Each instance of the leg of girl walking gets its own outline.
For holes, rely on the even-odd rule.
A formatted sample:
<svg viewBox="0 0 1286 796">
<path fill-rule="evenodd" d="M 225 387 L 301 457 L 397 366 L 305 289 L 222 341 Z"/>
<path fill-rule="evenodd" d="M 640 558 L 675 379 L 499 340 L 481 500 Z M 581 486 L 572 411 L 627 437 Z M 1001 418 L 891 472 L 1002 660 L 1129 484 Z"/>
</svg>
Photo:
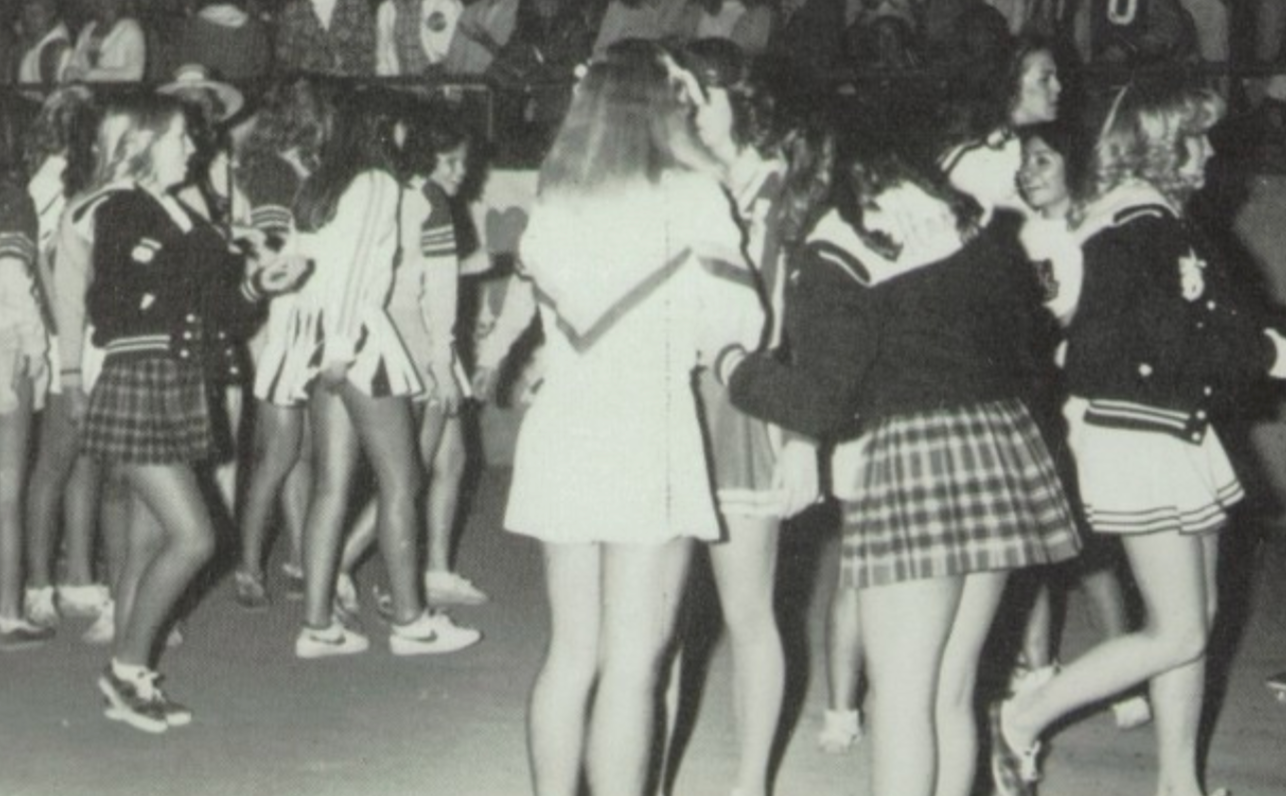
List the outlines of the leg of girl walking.
<svg viewBox="0 0 1286 796">
<path fill-rule="evenodd" d="M 358 437 L 340 394 L 318 385 L 314 390 L 309 405 L 309 417 L 312 428 L 314 449 L 314 486 L 303 538 L 303 560 L 305 575 L 305 624 L 315 630 L 331 626 L 334 582 L 348 501 L 359 452 Z"/>
<path fill-rule="evenodd" d="M 16 380 L 12 388 L 16 399 L 13 409 L 0 415 L 0 622 L 0 648 L 18 648 L 40 643 L 51 634 L 49 630 L 33 627 L 26 622 L 23 604 L 23 550 L 22 501 L 26 477 L 33 401 L 31 381 L 25 377 Z"/>
<path fill-rule="evenodd" d="M 169 619 L 175 606 L 200 570 L 214 554 L 215 533 L 196 478 L 190 467 L 183 465 L 124 465 L 123 473 L 160 530 L 160 546 L 146 563 L 134 561 L 132 549 L 130 568 L 139 567 L 139 578 L 126 615 L 118 614 L 118 630 L 115 650 L 117 661 L 146 667 L 159 632 Z M 141 525 L 141 516 L 134 521 Z"/>
<path fill-rule="evenodd" d="M 425 507 L 428 532 L 428 550 L 427 571 L 444 573 L 452 571 L 451 550 L 467 457 L 462 418 L 460 414 L 446 415 L 437 406 L 428 406 L 423 426 L 430 436 L 437 436 L 437 443 L 424 450 L 432 452 L 428 487 L 425 497 Z M 435 435 L 431 429 L 435 424 L 439 430 Z"/>
<path fill-rule="evenodd" d="M 256 406 L 254 446 L 254 461 L 240 516 L 241 548 L 239 571 L 262 581 L 264 556 L 269 524 L 282 493 L 282 484 L 287 483 L 300 458 L 300 445 L 305 417 L 303 409 L 276 406 L 260 400 Z"/>
<path fill-rule="evenodd" d="M 1029 747 L 1046 727 L 1075 709 L 1105 699 L 1164 672 L 1196 660 L 1203 654 L 1207 633 L 1204 551 L 1201 539 L 1172 531 L 1124 537 L 1124 545 L 1144 602 L 1147 622 L 1141 630 L 1101 643 L 1068 666 L 1043 686 L 1018 693 L 1005 707 L 1004 722 L 1007 737 L 1018 748 Z"/>
<path fill-rule="evenodd" d="M 45 593 L 52 607 L 55 543 L 63 517 L 64 496 L 78 453 L 78 441 L 65 396 L 50 394 L 41 417 L 39 447 L 29 480 L 26 507 L 26 587 L 29 594 Z M 93 581 L 71 581 L 86 585 Z M 57 622 L 57 614 L 53 613 L 50 619 Z M 43 623 L 44 617 L 35 617 Z"/>
<path fill-rule="evenodd" d="M 600 674 L 592 708 L 586 751 L 586 771 L 591 791 L 598 796 L 642 796 L 648 777 L 648 764 L 651 760 L 661 667 L 673 632 L 691 553 L 691 540 L 677 539 L 662 545 L 606 544 L 603 553 L 602 621 L 600 635 Z"/>
<path fill-rule="evenodd" d="M 978 717 L 975 708 L 975 691 L 979 661 L 1007 583 L 1008 571 L 967 574 L 943 657 L 938 685 L 935 725 L 937 740 L 937 781 L 933 796 L 968 796 L 973 790 L 978 749 L 977 739 Z"/>
<path fill-rule="evenodd" d="M 421 616 L 424 610 L 419 573 L 415 501 L 420 489 L 419 469 L 416 460 L 415 437 L 408 400 L 404 398 L 370 398 L 347 383 L 340 389 L 344 404 L 375 473 L 378 493 L 377 533 L 389 580 L 393 604 L 393 620 L 395 624 L 409 624 Z"/>
<path fill-rule="evenodd" d="M 858 696 L 862 658 L 862 638 L 859 605 L 859 591 L 836 582 L 828 607 L 826 629 L 826 668 L 829 703 L 824 718 L 823 727 L 818 739 L 823 750 L 832 753 L 841 753 L 852 747 L 860 735 L 860 712 L 858 708 Z"/>
<path fill-rule="evenodd" d="M 1196 659 L 1155 676 L 1150 683 L 1158 748 L 1158 796 L 1198 796 L 1204 792 L 1201 787 L 1197 756 L 1198 731 L 1204 700 L 1206 672 L 1206 657 L 1204 652 Z M 1219 538 L 1217 534 L 1207 534 L 1193 540 L 1201 554 L 1201 571 L 1184 573 L 1186 578 L 1197 578 L 1202 585 L 1196 590 L 1206 598 L 1203 607 L 1207 628 L 1213 623 L 1217 601 L 1216 576 Z"/>
<path fill-rule="evenodd" d="M 963 577 L 909 581 L 861 590 L 859 607 L 868 667 L 868 712 L 871 742 L 873 796 L 931 796 L 936 785 L 938 752 L 934 724 L 938 685 L 945 650 L 963 590 Z"/>
<path fill-rule="evenodd" d="M 535 796 L 575 796 L 579 791 L 584 757 L 589 697 L 597 675 L 601 608 L 602 547 L 594 544 L 547 544 L 542 545 L 545 581 L 550 610 L 551 633 L 545 659 L 533 685 L 528 714 L 528 742 Z"/>
<path fill-rule="evenodd" d="M 708 548 L 732 651 L 734 708 L 736 718 L 740 756 L 736 786 L 739 793 L 748 796 L 762 796 L 767 793 L 770 759 L 778 728 L 785 677 L 785 660 L 774 608 L 779 522 L 774 518 L 727 516 L 729 536 L 727 541 Z"/>
</svg>

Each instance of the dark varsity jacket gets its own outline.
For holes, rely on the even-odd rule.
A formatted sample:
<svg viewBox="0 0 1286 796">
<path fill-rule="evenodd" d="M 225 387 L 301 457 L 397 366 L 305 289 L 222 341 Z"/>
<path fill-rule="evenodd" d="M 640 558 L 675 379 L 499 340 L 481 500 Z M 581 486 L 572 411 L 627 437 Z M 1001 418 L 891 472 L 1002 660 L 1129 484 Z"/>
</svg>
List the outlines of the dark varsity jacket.
<svg viewBox="0 0 1286 796">
<path fill-rule="evenodd" d="M 785 323 L 793 357 L 789 363 L 769 350 L 749 355 L 730 375 L 732 401 L 745 412 L 814 438 L 843 438 L 857 432 L 857 423 L 900 414 L 947 409 L 1007 398 L 1026 398 L 1042 376 L 1039 341 L 1050 327 L 1040 304 L 1040 285 L 1009 231 L 992 225 L 961 249 L 942 260 L 897 275 L 881 275 L 853 254 L 851 229 L 833 213 L 822 220 L 797 258 L 786 297 Z"/>
<path fill-rule="evenodd" d="M 1213 414 L 1236 388 L 1267 373 L 1274 360 L 1274 347 L 1262 331 L 1272 322 L 1266 311 L 1253 306 L 1217 262 L 1206 260 L 1204 244 L 1192 229 L 1157 194 L 1134 188 L 1134 201 L 1107 202 L 1108 208 L 1091 209 L 1085 223 L 1102 227 L 1083 238 L 1084 280 L 1076 313 L 1067 331 L 1066 379 L 1069 393 L 1089 399 L 1085 420 L 1092 424 L 1165 433 L 1196 444 L 1203 440 Z"/>
<path fill-rule="evenodd" d="M 240 375 L 235 340 L 247 336 L 262 319 L 264 301 L 256 285 L 244 278 L 244 257 L 232 252 L 219 232 L 196 213 L 183 206 L 191 224 L 186 232 L 154 196 L 141 189 L 118 191 L 102 202 L 95 213 L 95 241 L 93 249 L 93 279 L 87 295 L 87 309 L 95 327 L 94 340 L 111 357 L 167 355 L 202 366 L 212 379 L 234 378 Z"/>
</svg>

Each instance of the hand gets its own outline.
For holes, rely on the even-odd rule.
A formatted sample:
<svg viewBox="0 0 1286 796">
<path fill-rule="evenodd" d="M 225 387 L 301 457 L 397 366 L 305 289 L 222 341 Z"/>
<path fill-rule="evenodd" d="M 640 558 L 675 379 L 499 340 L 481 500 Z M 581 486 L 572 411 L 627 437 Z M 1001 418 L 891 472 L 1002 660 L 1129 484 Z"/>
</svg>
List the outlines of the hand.
<svg viewBox="0 0 1286 796">
<path fill-rule="evenodd" d="M 500 367 L 478 367 L 471 381 L 474 394 L 479 401 L 486 402 L 493 400 L 500 380 Z"/>
<path fill-rule="evenodd" d="M 450 365 L 430 365 L 428 369 L 428 375 L 432 383 L 428 388 L 430 397 L 429 405 L 444 414 L 450 416 L 458 415 L 463 399 L 462 392 L 451 371 Z"/>
<path fill-rule="evenodd" d="M 1286 379 L 1286 338 L 1276 329 L 1265 329 L 1264 333 L 1274 345 L 1275 357 L 1269 372 L 1270 377 L 1276 379 Z"/>
<path fill-rule="evenodd" d="M 783 518 L 793 517 L 818 502 L 820 494 L 817 445 L 811 441 L 796 437 L 785 440 L 779 453 L 774 476 L 774 488 L 784 493 Z"/>
<path fill-rule="evenodd" d="M 311 261 L 295 255 L 272 256 L 260 261 L 260 266 L 255 273 L 255 280 L 259 288 L 268 295 L 277 295 L 294 290 L 300 285 L 311 271 L 312 265 Z"/>
<path fill-rule="evenodd" d="M 70 387 L 64 386 L 63 393 L 67 403 L 69 419 L 76 429 L 82 428 L 88 405 L 88 396 L 82 387 Z"/>
<path fill-rule="evenodd" d="M 347 380 L 348 373 L 351 367 L 351 362 L 335 362 L 324 366 L 320 373 L 319 377 L 324 387 L 332 392 L 338 391 L 344 384 Z"/>
</svg>

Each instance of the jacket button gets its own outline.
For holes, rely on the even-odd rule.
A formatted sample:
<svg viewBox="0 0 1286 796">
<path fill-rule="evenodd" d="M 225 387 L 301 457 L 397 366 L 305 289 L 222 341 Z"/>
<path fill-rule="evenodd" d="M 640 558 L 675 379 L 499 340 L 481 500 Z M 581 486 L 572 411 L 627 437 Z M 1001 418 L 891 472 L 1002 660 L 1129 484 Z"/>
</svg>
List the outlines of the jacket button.
<svg viewBox="0 0 1286 796">
<path fill-rule="evenodd" d="M 192 339 L 192 333 L 189 329 L 189 331 L 183 331 L 183 339 L 188 340 Z"/>
<path fill-rule="evenodd" d="M 197 315 L 189 313 L 186 317 L 186 321 L 190 323 L 195 323 L 197 320 Z"/>
<path fill-rule="evenodd" d="M 189 359 L 190 353 L 187 349 L 183 349 L 179 351 L 179 357 L 183 359 Z"/>
<path fill-rule="evenodd" d="M 1203 410 L 1196 411 L 1194 416 L 1199 420 L 1203 420 L 1207 419 L 1207 411 Z"/>
<path fill-rule="evenodd" d="M 1138 366 L 1138 372 L 1141 377 L 1146 378 L 1153 374 L 1153 369 L 1151 365 L 1147 363 L 1143 363 Z"/>
<path fill-rule="evenodd" d="M 1206 397 L 1213 395 L 1214 389 L 1208 385 L 1203 387 L 1203 393 Z"/>
<path fill-rule="evenodd" d="M 1199 442 L 1202 438 L 1202 434 L 1199 432 L 1195 432 L 1191 434 L 1191 439 L 1195 442 Z"/>
<path fill-rule="evenodd" d="M 1214 300 L 1211 300 L 1206 303 L 1206 308 L 1211 311 L 1215 310 L 1217 305 Z"/>
</svg>

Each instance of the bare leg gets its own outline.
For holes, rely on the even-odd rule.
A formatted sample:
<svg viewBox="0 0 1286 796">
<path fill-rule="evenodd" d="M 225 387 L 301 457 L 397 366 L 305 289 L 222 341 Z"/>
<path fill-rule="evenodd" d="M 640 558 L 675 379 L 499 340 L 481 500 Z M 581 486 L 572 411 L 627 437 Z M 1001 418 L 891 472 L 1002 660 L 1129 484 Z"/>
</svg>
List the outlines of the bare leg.
<svg viewBox="0 0 1286 796">
<path fill-rule="evenodd" d="M 935 719 L 943 657 L 964 589 L 964 577 L 912 581 L 862 590 L 859 606 L 868 666 L 869 691 L 867 700 L 871 731 L 872 789 L 873 796 L 932 796 L 936 784 L 938 752 Z"/>
<path fill-rule="evenodd" d="M 551 635 L 545 659 L 533 685 L 528 716 L 528 742 L 535 796 L 574 796 L 578 793 L 585 745 L 588 702 L 596 678 L 598 661 L 602 566 L 600 546 L 586 544 L 544 544 L 545 584 L 550 606 Z"/>
<path fill-rule="evenodd" d="M 779 522 L 774 518 L 725 516 L 729 531 L 729 541 L 709 547 L 712 567 L 731 644 L 734 673 L 734 704 L 740 747 L 740 760 L 736 782 L 739 793 L 749 796 L 763 796 L 768 790 L 768 769 L 779 720 L 785 679 L 785 659 L 774 610 L 775 579 L 778 548 Z"/>
<path fill-rule="evenodd" d="M 64 396 L 50 394 L 41 416 L 39 446 L 28 486 L 26 520 L 26 571 L 28 588 L 45 588 L 53 585 L 53 570 L 56 540 L 62 519 L 65 492 L 78 455 L 78 436 L 70 415 L 68 401 Z M 85 575 L 85 561 L 77 562 L 77 575 Z M 71 580 L 76 584 L 88 584 L 91 580 Z M 79 554 L 85 557 L 82 543 Z"/>
<path fill-rule="evenodd" d="M 402 398 L 370 398 L 348 384 L 340 389 L 345 406 L 375 472 L 378 495 L 377 527 L 380 549 L 388 575 L 395 623 L 406 624 L 416 620 L 424 611 L 417 544 L 417 521 L 415 503 L 421 484 L 416 461 L 414 432 L 408 399 Z"/>
<path fill-rule="evenodd" d="M 964 580 L 964 586 L 943 657 L 938 686 L 936 714 L 937 758 L 937 782 L 933 796 L 969 796 L 973 788 L 978 751 L 977 738 L 978 722 L 974 707 L 978 663 L 1006 584 L 1008 572 L 971 573 Z"/>
<path fill-rule="evenodd" d="M 849 711 L 857 709 L 862 651 L 862 642 L 859 605 L 859 591 L 837 582 L 829 603 L 826 628 L 826 667 L 829 698 L 829 709 L 835 711 Z"/>
<path fill-rule="evenodd" d="M 1124 544 L 1145 604 L 1147 623 L 1142 630 L 1104 641 L 1067 667 L 1043 686 L 1018 694 L 1005 712 L 1006 728 L 1013 743 L 1023 746 L 1031 745 L 1045 728 L 1071 711 L 1106 698 L 1170 670 L 1197 662 L 1203 655 L 1208 634 L 1205 544 L 1201 539 L 1170 532 L 1124 537 Z"/>
<path fill-rule="evenodd" d="M 456 521 L 462 483 L 466 465 L 466 447 L 461 414 L 445 415 L 437 406 L 431 405 L 426 408 L 421 441 L 426 458 L 431 464 L 428 487 L 425 497 L 425 508 L 428 531 L 427 571 L 452 571 L 451 544 Z M 437 444 L 432 443 L 436 436 Z"/>
<path fill-rule="evenodd" d="M 32 420 L 32 386 L 29 379 L 21 378 L 13 387 L 18 403 L 13 410 L 0 415 L 0 618 L 18 619 L 23 617 L 23 550 L 22 499 L 26 476 Z"/>
<path fill-rule="evenodd" d="M 87 466 L 88 477 L 100 483 L 101 503 L 99 511 L 108 572 L 107 581 L 113 592 L 124 573 L 130 545 L 132 504 L 132 491 L 118 470 L 83 456 L 78 466 Z"/>
<path fill-rule="evenodd" d="M 146 666 L 160 630 L 169 618 L 175 606 L 196 575 L 213 554 L 215 542 L 214 530 L 194 474 L 187 465 L 124 465 L 121 470 L 161 529 L 159 550 L 146 561 L 137 561 L 132 548 L 127 571 L 138 571 L 137 585 L 127 616 L 118 611 L 115 659 L 121 663 Z M 147 524 L 136 522 L 136 528 Z"/>
<path fill-rule="evenodd" d="M 1036 587 L 1035 594 L 1024 631 L 1022 647 L 1023 661 L 1028 669 L 1033 670 L 1049 666 L 1052 661 L 1052 599 L 1049 583 L 1042 577 L 1040 584 Z"/>
<path fill-rule="evenodd" d="M 215 481 L 229 517 L 235 517 L 237 509 L 237 477 L 240 452 L 236 447 L 240 439 L 239 431 L 244 413 L 244 388 L 239 385 L 231 384 L 222 386 L 224 408 L 228 415 L 228 424 L 230 431 L 232 450 L 229 458 L 215 468 Z"/>
<path fill-rule="evenodd" d="M 309 417 L 313 434 L 314 454 L 314 481 L 303 539 L 303 560 L 305 575 L 305 624 L 314 628 L 325 628 L 331 625 L 334 583 L 349 493 L 359 454 L 357 435 L 340 394 L 318 386 L 313 392 L 309 407 Z"/>
<path fill-rule="evenodd" d="M 257 403 L 254 454 L 254 463 L 240 517 L 241 543 L 240 570 L 261 577 L 268 530 L 284 482 L 289 485 L 300 459 L 300 440 L 303 433 L 305 414 L 302 409 L 281 407 L 262 401 Z M 283 497 L 296 497 L 288 487 Z"/>
<path fill-rule="evenodd" d="M 100 511 L 100 488 L 101 468 L 89 456 L 77 456 L 71 468 L 70 477 L 64 484 L 64 493 L 62 497 L 65 558 L 66 565 L 65 580 L 70 585 L 88 585 L 96 582 L 94 568 L 95 558 L 96 518 Z M 110 582 L 108 576 L 104 575 L 102 580 Z M 111 561 L 111 549 L 107 557 Z"/>
<path fill-rule="evenodd" d="M 691 552 L 691 540 L 680 539 L 661 545 L 606 545 L 603 554 L 602 620 L 600 628 L 600 676 L 593 703 L 586 749 L 586 772 L 591 791 L 597 796 L 641 796 L 646 784 L 656 716 L 657 689 L 665 653 L 672 637 Z"/>
</svg>

